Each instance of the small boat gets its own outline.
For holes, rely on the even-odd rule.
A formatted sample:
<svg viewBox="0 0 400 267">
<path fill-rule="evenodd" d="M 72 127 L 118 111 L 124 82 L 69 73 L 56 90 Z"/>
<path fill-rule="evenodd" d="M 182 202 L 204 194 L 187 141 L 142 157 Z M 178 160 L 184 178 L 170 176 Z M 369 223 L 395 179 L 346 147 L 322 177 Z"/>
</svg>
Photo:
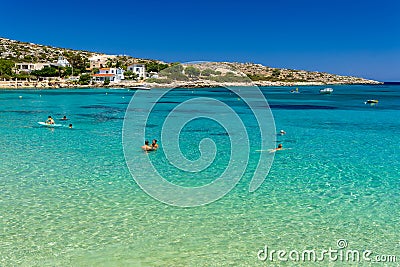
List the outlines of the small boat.
<svg viewBox="0 0 400 267">
<path fill-rule="evenodd" d="M 289 92 L 292 93 L 300 93 L 297 87 L 294 91 L 293 89 Z"/>
<path fill-rule="evenodd" d="M 334 91 L 333 90 L 332 88 L 323 88 L 325 89 L 320 89 L 320 94 L 330 94 Z"/>
<path fill-rule="evenodd" d="M 368 100 L 364 103 L 367 104 L 369 104 L 374 105 L 372 104 L 377 104 L 380 102 L 377 100 Z"/>
<path fill-rule="evenodd" d="M 151 90 L 151 88 L 145 85 L 137 85 L 139 86 L 127 87 L 131 90 Z"/>
</svg>

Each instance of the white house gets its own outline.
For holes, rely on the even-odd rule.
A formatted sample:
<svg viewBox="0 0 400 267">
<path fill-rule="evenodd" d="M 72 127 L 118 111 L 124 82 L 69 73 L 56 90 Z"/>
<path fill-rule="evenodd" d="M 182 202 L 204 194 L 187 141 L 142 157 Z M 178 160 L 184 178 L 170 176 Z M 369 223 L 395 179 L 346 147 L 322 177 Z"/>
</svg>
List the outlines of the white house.
<svg viewBox="0 0 400 267">
<path fill-rule="evenodd" d="M 139 78 L 143 78 L 143 80 L 146 76 L 145 65 L 143 64 L 132 64 L 127 67 L 127 70 L 131 71 L 139 76 L 137 77 Z"/>
<path fill-rule="evenodd" d="M 123 79 L 124 81 L 124 70 L 120 68 L 103 68 L 99 69 L 99 71 L 100 72 L 93 75 L 93 80 L 99 82 L 103 82 L 108 79 L 111 82 L 117 83 L 122 81 Z"/>
<path fill-rule="evenodd" d="M 16 63 L 15 65 L 16 73 L 26 72 L 30 73 L 29 72 L 36 70 L 40 70 L 47 66 L 48 67 L 52 66 L 51 65 L 51 63 Z"/>
</svg>

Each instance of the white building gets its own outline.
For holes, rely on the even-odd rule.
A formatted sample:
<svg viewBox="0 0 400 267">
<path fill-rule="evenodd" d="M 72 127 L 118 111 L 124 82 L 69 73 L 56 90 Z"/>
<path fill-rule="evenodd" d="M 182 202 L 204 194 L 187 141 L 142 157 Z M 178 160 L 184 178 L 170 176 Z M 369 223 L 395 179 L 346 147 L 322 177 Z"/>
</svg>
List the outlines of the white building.
<svg viewBox="0 0 400 267">
<path fill-rule="evenodd" d="M 120 68 L 101 68 L 100 70 L 99 68 L 99 73 L 93 75 L 93 80 L 99 82 L 105 82 L 103 81 L 108 80 L 111 82 L 117 83 L 122 81 L 123 79 L 124 81 L 124 70 Z"/>
<path fill-rule="evenodd" d="M 16 73 L 26 72 L 30 73 L 29 72 L 36 70 L 40 70 L 47 66 L 48 67 L 52 66 L 51 65 L 51 63 L 16 63 L 15 65 Z"/>
<path fill-rule="evenodd" d="M 139 76 L 138 77 L 138 78 L 142 78 L 144 79 L 146 77 L 145 66 L 144 64 L 132 64 L 127 67 L 127 70 L 131 71 Z"/>
<path fill-rule="evenodd" d="M 148 78 L 153 78 L 158 79 L 159 77 L 159 76 L 158 72 L 150 71 L 152 72 L 147 73 Z"/>
<path fill-rule="evenodd" d="M 68 62 L 69 61 L 62 56 L 59 56 L 58 60 L 56 64 L 57 66 L 62 67 L 71 67 L 71 64 Z"/>
</svg>

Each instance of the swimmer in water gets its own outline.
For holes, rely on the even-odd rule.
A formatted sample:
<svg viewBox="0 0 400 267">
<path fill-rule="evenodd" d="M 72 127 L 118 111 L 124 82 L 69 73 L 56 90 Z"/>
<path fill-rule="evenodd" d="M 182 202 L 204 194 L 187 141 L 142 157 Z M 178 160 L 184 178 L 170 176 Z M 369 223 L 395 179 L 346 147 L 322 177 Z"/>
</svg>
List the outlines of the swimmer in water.
<svg viewBox="0 0 400 267">
<path fill-rule="evenodd" d="M 283 148 L 282 144 L 279 144 L 277 148 L 271 151 L 272 152 L 278 151 L 283 149 Z"/>
<path fill-rule="evenodd" d="M 151 146 L 153 149 L 154 150 L 158 149 L 159 145 L 158 146 L 157 141 L 158 140 L 154 139 L 153 138 Z"/>
<path fill-rule="evenodd" d="M 147 140 L 146 140 L 144 145 L 140 148 L 142 148 L 142 150 L 147 151 L 151 151 L 155 149 L 149 145 L 149 141 Z"/>
<path fill-rule="evenodd" d="M 54 119 L 50 116 L 48 116 L 48 118 L 45 123 L 48 124 L 55 124 Z"/>
</svg>

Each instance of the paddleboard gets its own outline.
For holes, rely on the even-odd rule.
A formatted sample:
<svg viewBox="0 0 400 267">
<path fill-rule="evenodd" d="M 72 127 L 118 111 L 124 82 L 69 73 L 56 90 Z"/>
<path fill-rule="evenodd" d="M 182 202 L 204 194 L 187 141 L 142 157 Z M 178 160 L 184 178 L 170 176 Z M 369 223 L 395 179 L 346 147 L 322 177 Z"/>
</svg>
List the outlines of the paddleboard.
<svg viewBox="0 0 400 267">
<path fill-rule="evenodd" d="M 266 152 L 273 153 L 277 151 L 286 150 L 290 150 L 293 148 L 283 148 L 279 150 L 274 149 L 262 150 L 254 150 L 257 152 Z"/>
<path fill-rule="evenodd" d="M 43 126 L 50 127 L 60 127 L 63 125 L 61 124 L 48 124 L 44 122 L 39 122 L 37 123 Z"/>
</svg>

